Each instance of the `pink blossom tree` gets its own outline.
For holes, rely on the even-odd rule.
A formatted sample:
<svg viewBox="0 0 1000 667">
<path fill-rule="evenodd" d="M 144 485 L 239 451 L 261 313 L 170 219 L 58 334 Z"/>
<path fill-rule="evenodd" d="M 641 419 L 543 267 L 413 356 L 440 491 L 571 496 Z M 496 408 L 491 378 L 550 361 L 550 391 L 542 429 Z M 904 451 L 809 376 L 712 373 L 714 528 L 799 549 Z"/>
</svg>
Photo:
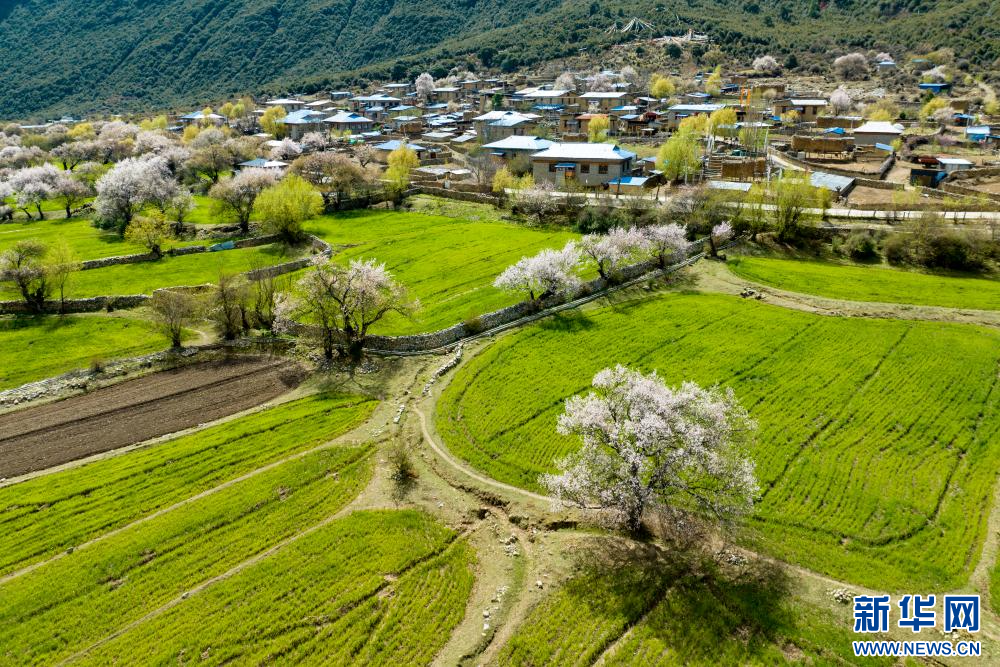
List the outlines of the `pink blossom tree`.
<svg viewBox="0 0 1000 667">
<path fill-rule="evenodd" d="M 634 533 L 640 530 L 645 511 L 686 511 L 709 519 L 726 521 L 750 513 L 759 490 L 752 461 L 746 453 L 755 425 L 730 390 L 704 389 L 689 381 L 671 389 L 654 373 L 648 375 L 620 366 L 599 372 L 593 379 L 593 390 L 588 395 L 569 397 L 557 426 L 559 434 L 579 437 L 582 447 L 556 463 L 560 473 L 541 476 L 541 482 L 562 504 L 603 510 L 612 523 Z"/>
<path fill-rule="evenodd" d="M 346 267 L 328 262 L 320 262 L 299 280 L 289 312 L 295 317 L 309 321 L 317 343 L 326 359 L 332 359 L 335 349 L 346 350 L 354 356 L 359 354 L 371 327 L 391 313 L 409 316 L 420 303 L 408 299 L 405 289 L 382 264 L 373 259 L 363 260 L 352 260 Z"/>
<path fill-rule="evenodd" d="M 145 206 L 153 204 L 163 209 L 177 193 L 177 185 L 171 176 L 165 159 L 158 157 L 150 158 L 128 158 L 118 163 L 97 181 L 95 207 L 99 224 L 106 228 L 114 227 L 123 233 L 136 213 Z"/>
<path fill-rule="evenodd" d="M 506 269 L 494 282 L 494 287 L 508 292 L 526 292 L 531 300 L 557 294 L 569 294 L 578 287 L 580 282 L 577 274 L 580 258 L 579 251 L 571 240 L 561 250 L 546 249 L 533 256 L 523 258 Z"/>
<path fill-rule="evenodd" d="M 628 262 L 635 261 L 643 254 L 648 251 L 649 241 L 643 233 L 634 228 L 615 227 L 609 230 L 607 234 L 588 234 L 583 237 L 579 245 L 582 255 L 594 264 L 600 276 L 606 280 L 613 280 L 620 268 Z"/>
<path fill-rule="evenodd" d="M 689 245 L 685 227 L 676 223 L 669 224 L 657 225 L 646 227 L 642 231 L 648 243 L 648 250 L 651 256 L 657 260 L 661 269 L 666 268 L 667 259 L 683 258 Z"/>
</svg>

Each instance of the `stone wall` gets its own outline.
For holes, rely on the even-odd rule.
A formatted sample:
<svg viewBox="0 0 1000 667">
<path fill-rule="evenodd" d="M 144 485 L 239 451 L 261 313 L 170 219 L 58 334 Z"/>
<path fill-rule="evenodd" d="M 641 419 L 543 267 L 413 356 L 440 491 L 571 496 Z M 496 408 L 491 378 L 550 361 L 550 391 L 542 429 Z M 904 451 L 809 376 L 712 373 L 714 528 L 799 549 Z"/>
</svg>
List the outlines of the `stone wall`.
<svg viewBox="0 0 1000 667">
<path fill-rule="evenodd" d="M 576 300 L 595 298 L 615 285 L 629 282 L 658 271 L 659 267 L 657 260 L 650 260 L 621 268 L 614 284 L 600 278 L 583 283 L 574 294 L 555 295 L 536 301 L 524 301 L 477 317 L 467 322 L 459 323 L 435 332 L 405 336 L 368 336 L 364 346 L 370 350 L 386 352 L 424 352 L 452 345 L 467 337 L 505 325 L 558 306 L 571 303 Z M 689 246 L 687 259 L 668 267 L 664 273 L 674 272 L 701 257 L 700 249 L 705 241 L 696 241 Z"/>
<path fill-rule="evenodd" d="M 455 200 L 498 205 L 499 200 L 495 195 L 476 192 L 460 192 L 456 190 L 430 186 L 421 185 L 413 189 L 422 194 L 432 195 Z"/>
<path fill-rule="evenodd" d="M 54 314 L 62 312 L 67 314 L 106 311 L 135 308 L 143 305 L 149 300 L 150 295 L 99 296 L 83 299 L 67 299 L 61 309 L 59 301 L 47 301 L 43 312 Z M 0 306 L 0 314 L 34 314 L 23 301 L 1 301 Z"/>
</svg>

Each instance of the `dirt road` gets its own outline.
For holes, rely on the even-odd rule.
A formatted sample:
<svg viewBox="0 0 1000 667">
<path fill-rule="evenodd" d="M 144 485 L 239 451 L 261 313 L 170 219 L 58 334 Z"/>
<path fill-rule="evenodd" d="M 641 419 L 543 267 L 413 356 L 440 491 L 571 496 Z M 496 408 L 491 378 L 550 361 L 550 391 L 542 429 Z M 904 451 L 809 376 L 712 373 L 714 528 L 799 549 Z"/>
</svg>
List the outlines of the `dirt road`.
<svg viewBox="0 0 1000 667">
<path fill-rule="evenodd" d="M 58 402 L 0 415 L 0 478 L 16 476 L 140 442 L 207 422 L 259 405 L 297 386 L 305 375 L 300 367 L 286 360 L 243 357 L 229 361 L 208 362 L 127 381 Z"/>
</svg>

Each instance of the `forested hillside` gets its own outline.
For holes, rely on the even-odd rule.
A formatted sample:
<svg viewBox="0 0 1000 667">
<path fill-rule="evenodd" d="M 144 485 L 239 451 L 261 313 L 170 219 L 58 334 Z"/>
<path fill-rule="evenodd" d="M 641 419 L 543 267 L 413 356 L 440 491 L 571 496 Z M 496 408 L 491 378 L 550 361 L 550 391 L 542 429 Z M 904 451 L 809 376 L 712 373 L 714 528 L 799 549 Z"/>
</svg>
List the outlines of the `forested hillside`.
<svg viewBox="0 0 1000 667">
<path fill-rule="evenodd" d="M 357 0 L 106 0 L 0 0 L 0 115 L 9 118 L 42 117 L 57 114 L 132 110 L 195 104 L 238 93 L 313 89 L 367 78 L 409 78 L 425 67 L 443 75 L 450 66 L 514 69 L 637 36 L 605 33 L 606 26 L 636 15 L 653 23 L 657 34 L 680 34 L 690 28 L 709 33 L 728 55 L 746 59 L 764 51 L 813 63 L 849 48 L 880 48 L 898 52 L 949 47 L 977 68 L 996 69 L 1000 51 L 1000 22 L 993 0 L 845 0 L 798 2 L 787 0 L 653 0 L 593 2 L 589 0 Z"/>
</svg>

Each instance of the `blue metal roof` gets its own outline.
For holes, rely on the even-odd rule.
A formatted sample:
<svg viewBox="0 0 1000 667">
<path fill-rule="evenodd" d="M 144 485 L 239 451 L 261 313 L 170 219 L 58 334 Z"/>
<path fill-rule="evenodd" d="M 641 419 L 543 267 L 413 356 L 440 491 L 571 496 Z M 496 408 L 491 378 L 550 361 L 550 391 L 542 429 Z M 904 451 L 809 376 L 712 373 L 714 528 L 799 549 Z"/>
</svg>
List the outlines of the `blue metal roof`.
<svg viewBox="0 0 1000 667">
<path fill-rule="evenodd" d="M 397 149 L 404 145 L 413 150 L 418 152 L 428 150 L 424 147 L 416 144 L 408 144 L 399 140 L 392 140 L 373 146 L 377 149 L 381 150 L 392 151 Z"/>
<path fill-rule="evenodd" d="M 895 151 L 894 150 L 892 146 L 882 143 L 875 143 L 875 147 L 884 151 L 891 152 Z"/>
</svg>

